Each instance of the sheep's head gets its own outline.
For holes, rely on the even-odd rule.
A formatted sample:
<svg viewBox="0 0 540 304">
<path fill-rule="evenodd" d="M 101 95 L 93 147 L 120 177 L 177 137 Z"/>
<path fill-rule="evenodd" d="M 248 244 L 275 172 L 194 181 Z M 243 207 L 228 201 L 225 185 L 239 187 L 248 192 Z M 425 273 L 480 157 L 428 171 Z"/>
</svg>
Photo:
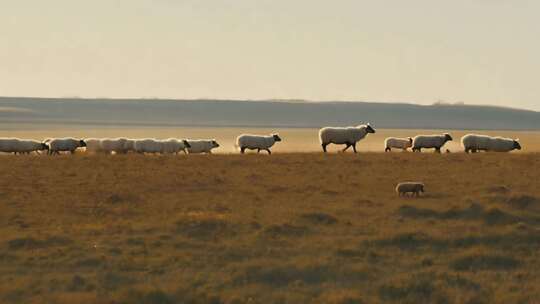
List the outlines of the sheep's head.
<svg viewBox="0 0 540 304">
<path fill-rule="evenodd" d="M 278 134 L 272 134 L 274 141 L 279 142 L 283 140 L 279 137 L 279 136 Z"/>
<path fill-rule="evenodd" d="M 87 145 L 85 141 L 81 139 L 79 142 L 79 146 L 82 147 L 86 147 Z"/>
<path fill-rule="evenodd" d="M 41 143 L 40 149 L 38 150 L 49 150 L 49 146 L 45 143 Z"/>
<path fill-rule="evenodd" d="M 372 126 L 368 123 L 366 126 L 366 132 L 369 133 L 376 133 L 375 129 L 371 127 Z"/>
<path fill-rule="evenodd" d="M 220 146 L 214 138 L 211 142 L 212 143 L 212 147 L 215 148 L 219 147 Z"/>
<path fill-rule="evenodd" d="M 451 134 L 445 133 L 444 136 L 445 136 L 445 140 L 447 141 L 451 141 L 454 139 L 449 135 Z"/>
<path fill-rule="evenodd" d="M 513 144 L 513 148 L 519 150 L 521 150 L 521 146 L 519 142 L 519 139 L 515 139 L 517 140 L 514 140 Z"/>
<path fill-rule="evenodd" d="M 186 148 L 191 148 L 191 146 L 187 140 L 182 140 L 183 143 Z"/>
</svg>

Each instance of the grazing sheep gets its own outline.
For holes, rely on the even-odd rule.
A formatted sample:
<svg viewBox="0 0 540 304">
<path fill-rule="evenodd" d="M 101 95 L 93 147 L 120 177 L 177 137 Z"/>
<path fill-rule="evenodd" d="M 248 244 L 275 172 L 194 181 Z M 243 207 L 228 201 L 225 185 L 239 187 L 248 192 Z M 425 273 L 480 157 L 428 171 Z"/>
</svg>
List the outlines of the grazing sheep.
<svg viewBox="0 0 540 304">
<path fill-rule="evenodd" d="M 470 152 L 475 153 L 478 151 L 508 152 L 509 152 L 515 149 L 521 150 L 521 146 L 517 139 L 506 138 L 498 137 L 493 137 L 485 135 L 469 134 L 462 137 L 461 142 L 463 146 L 466 153 Z"/>
<path fill-rule="evenodd" d="M 76 149 L 80 147 L 86 147 L 86 145 L 85 141 L 81 139 L 71 138 L 54 138 L 47 142 L 49 146 L 49 153 L 50 155 L 59 154 L 59 152 L 68 151 L 72 154 L 74 154 Z"/>
<path fill-rule="evenodd" d="M 406 138 L 402 138 L 390 137 L 385 139 L 385 152 L 387 152 L 391 151 L 391 148 L 396 148 L 401 149 L 405 151 L 412 146 L 413 139 L 410 137 Z"/>
<path fill-rule="evenodd" d="M 155 139 L 149 138 L 145 138 L 147 139 L 135 139 L 134 142 L 134 151 L 138 153 L 161 153 L 163 145 L 161 141 Z"/>
<path fill-rule="evenodd" d="M 366 125 L 361 125 L 354 127 L 325 127 L 319 130 L 319 137 L 322 148 L 325 153 L 327 152 L 326 146 L 330 144 L 342 145 L 344 144 L 347 146 L 341 151 L 344 152 L 352 145 L 354 153 L 356 153 L 356 143 L 361 140 L 370 133 L 376 133 L 369 123 Z"/>
<path fill-rule="evenodd" d="M 419 192 L 424 192 L 424 184 L 420 182 L 402 182 L 397 185 L 395 189 L 399 196 L 405 195 L 408 193 L 412 193 L 412 195 L 419 196 Z"/>
<path fill-rule="evenodd" d="M 188 139 L 187 142 L 188 142 L 190 146 L 187 151 L 191 154 L 204 153 L 212 154 L 211 150 L 220 146 L 215 139 L 195 140 Z"/>
<path fill-rule="evenodd" d="M 162 142 L 162 153 L 177 154 L 181 151 L 187 154 L 187 153 L 186 149 L 191 147 L 191 146 L 187 141 L 187 140 L 182 139 L 170 138 L 168 139 L 160 141 Z"/>
<path fill-rule="evenodd" d="M 13 138 L 0 138 L 0 152 L 12 153 L 17 154 L 19 153 L 24 154 L 28 154 L 32 152 L 36 151 L 48 150 L 48 145 L 39 141 L 23 139 Z"/>
<path fill-rule="evenodd" d="M 452 141 L 454 139 L 447 133 L 439 135 L 419 135 L 414 137 L 412 146 L 413 146 L 412 150 L 420 152 L 422 148 L 435 148 L 436 152 L 439 153 L 442 146 L 448 141 Z"/>
<path fill-rule="evenodd" d="M 247 134 L 243 134 L 238 136 L 236 140 L 236 146 L 240 148 L 242 155 L 246 149 L 253 150 L 257 149 L 257 154 L 262 150 L 266 150 L 270 155 L 271 153 L 270 149 L 276 142 L 280 142 L 282 140 L 278 134 L 272 134 L 268 136 Z"/>
</svg>

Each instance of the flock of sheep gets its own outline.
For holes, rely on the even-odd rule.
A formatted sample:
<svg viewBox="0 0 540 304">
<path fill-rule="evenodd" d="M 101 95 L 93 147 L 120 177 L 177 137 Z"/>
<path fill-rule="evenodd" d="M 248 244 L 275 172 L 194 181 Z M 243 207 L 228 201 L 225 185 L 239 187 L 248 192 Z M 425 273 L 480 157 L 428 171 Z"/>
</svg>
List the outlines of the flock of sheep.
<svg viewBox="0 0 540 304">
<path fill-rule="evenodd" d="M 19 154 L 28 154 L 32 152 L 45 151 L 51 156 L 63 152 L 75 153 L 76 149 L 83 148 L 89 153 L 120 154 L 131 152 L 143 154 L 176 154 L 180 152 L 189 153 L 212 153 L 212 150 L 220 146 L 215 139 L 200 139 L 196 140 L 171 138 L 162 140 L 149 138 L 141 139 L 117 138 L 89 138 L 85 139 L 67 138 L 49 138 L 42 141 L 20 139 L 16 138 L 0 138 L 0 152 Z M 319 137 L 322 148 L 326 154 L 328 144 L 345 145 L 343 152 L 352 147 L 356 154 L 356 144 L 370 133 L 375 133 L 375 129 L 368 124 L 351 127 L 325 127 L 319 130 Z M 449 133 L 438 135 L 419 135 L 414 137 L 402 138 L 391 137 L 384 139 L 385 151 L 390 151 L 394 148 L 405 150 L 409 148 L 420 153 L 422 149 L 434 149 L 439 153 L 446 142 L 454 140 Z M 465 152 L 489 151 L 502 152 L 508 152 L 516 149 L 520 150 L 521 146 L 518 141 L 514 139 L 473 134 L 466 134 L 461 140 Z M 271 154 L 270 148 L 281 139 L 278 134 L 262 135 L 242 134 L 236 138 L 236 147 L 243 153 L 248 150 L 266 151 Z"/>
</svg>

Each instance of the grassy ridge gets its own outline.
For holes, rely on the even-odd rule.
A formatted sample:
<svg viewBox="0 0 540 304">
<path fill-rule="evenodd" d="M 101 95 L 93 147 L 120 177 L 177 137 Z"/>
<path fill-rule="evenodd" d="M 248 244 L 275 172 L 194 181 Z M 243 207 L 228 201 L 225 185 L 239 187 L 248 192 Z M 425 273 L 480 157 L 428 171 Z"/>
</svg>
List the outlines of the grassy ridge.
<svg viewBox="0 0 540 304">
<path fill-rule="evenodd" d="M 0 168 L 5 175 L 0 181 L 0 303 L 393 303 L 531 303 L 540 298 L 540 188 L 540 154 L 447 154 L 377 153 L 324 155 L 316 154 L 220 155 L 185 157 L 102 156 L 46 157 L 0 157 Z M 417 180 L 426 183 L 426 195 L 418 199 L 397 197 L 393 187 L 398 181 Z"/>
</svg>

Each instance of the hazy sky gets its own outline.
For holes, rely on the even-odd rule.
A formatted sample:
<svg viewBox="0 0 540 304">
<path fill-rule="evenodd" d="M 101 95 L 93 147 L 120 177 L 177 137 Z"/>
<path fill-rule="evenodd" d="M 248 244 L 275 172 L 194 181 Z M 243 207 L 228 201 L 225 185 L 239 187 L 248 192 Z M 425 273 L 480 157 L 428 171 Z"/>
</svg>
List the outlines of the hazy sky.
<svg viewBox="0 0 540 304">
<path fill-rule="evenodd" d="M 291 98 L 322 100 L 401 101 L 429 104 L 439 100 L 480 104 L 492 104 L 540 110 L 540 0 L 349 0 L 192 0 L 99 0 L 85 1 L 63 0 L 0 0 L 0 96 L 156 97 L 167 98 L 231 98 L 246 99 Z"/>
</svg>

